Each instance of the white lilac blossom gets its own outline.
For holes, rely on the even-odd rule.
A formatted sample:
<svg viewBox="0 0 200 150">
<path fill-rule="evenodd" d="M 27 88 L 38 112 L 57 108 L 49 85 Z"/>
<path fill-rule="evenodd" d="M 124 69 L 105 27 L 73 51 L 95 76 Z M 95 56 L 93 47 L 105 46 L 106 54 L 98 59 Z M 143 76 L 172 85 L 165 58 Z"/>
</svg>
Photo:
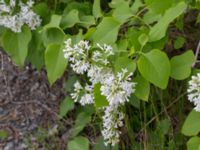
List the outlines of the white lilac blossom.
<svg viewBox="0 0 200 150">
<path fill-rule="evenodd" d="M 79 82 L 77 80 L 74 85 L 74 93 L 71 93 L 71 96 L 74 101 L 77 102 L 80 95 L 80 93 L 83 88 Z"/>
<path fill-rule="evenodd" d="M 107 99 L 110 105 L 115 105 L 124 104 L 124 103 L 129 101 L 129 99 L 128 99 L 130 96 L 134 91 L 135 83 L 131 81 L 131 79 L 132 73 L 128 74 L 128 73 L 127 69 L 123 69 L 121 73 L 120 71 L 117 75 L 117 77 L 113 77 L 115 76 L 111 74 L 107 79 L 105 79 L 102 85 L 100 90 L 102 95 L 106 96 Z"/>
<path fill-rule="evenodd" d="M 69 61 L 72 68 L 76 73 L 81 74 L 86 73 L 87 76 L 91 84 L 87 84 L 83 88 L 78 81 L 74 85 L 74 91 L 71 95 L 75 102 L 79 102 L 81 105 L 92 104 L 94 103 L 94 96 L 93 92 L 95 84 L 100 83 L 102 88 L 100 88 L 101 94 L 105 96 L 109 104 L 109 105 L 101 109 L 104 111 L 103 122 L 103 127 L 102 134 L 104 138 L 106 146 L 109 144 L 114 145 L 119 142 L 120 133 L 119 127 L 123 126 L 123 121 L 124 116 L 122 112 L 120 112 L 119 107 L 125 104 L 125 102 L 128 102 L 130 96 L 135 90 L 135 83 L 131 79 L 132 73 L 128 73 L 128 71 L 126 68 L 116 74 L 114 73 L 110 63 L 108 57 L 114 54 L 111 46 L 105 44 L 103 45 L 97 44 L 97 47 L 92 48 L 87 41 L 81 41 L 73 46 L 72 45 L 71 39 L 65 40 L 65 46 L 63 50 L 64 52 L 64 57 Z"/>
<path fill-rule="evenodd" d="M 93 93 L 93 86 L 87 85 L 86 85 L 84 89 L 78 81 L 76 81 L 74 85 L 74 93 L 71 93 L 71 96 L 74 101 L 77 102 L 79 101 L 79 103 L 83 106 L 87 104 L 93 104 L 94 102 L 94 97 L 92 91 Z M 81 94 L 82 90 L 85 94 L 81 96 Z M 79 100 L 80 98 L 80 101 Z"/>
<path fill-rule="evenodd" d="M 87 104 L 93 104 L 94 103 L 93 98 L 94 100 L 93 96 L 94 98 L 93 94 L 89 93 L 87 93 L 83 95 L 80 100 L 80 104 L 83 106 Z"/>
<path fill-rule="evenodd" d="M 93 104 L 94 102 L 93 87 L 92 85 L 86 85 L 84 89 L 85 89 L 85 94 L 81 97 L 80 102 L 81 105 L 83 106 L 87 104 Z"/>
<path fill-rule="evenodd" d="M 119 138 L 121 133 L 119 130 L 119 127 L 122 127 L 123 125 L 124 114 L 119 111 L 117 105 L 114 105 L 106 107 L 104 113 L 105 113 L 103 117 L 103 128 L 102 133 L 104 140 L 105 145 L 111 144 L 113 146 L 119 142 Z"/>
<path fill-rule="evenodd" d="M 4 0 L 1 0 L 0 3 L 0 26 L 3 26 L 10 29 L 14 32 L 21 32 L 21 29 L 23 25 L 25 25 L 29 26 L 31 30 L 35 30 L 41 23 L 41 19 L 40 18 L 37 14 L 33 12 L 32 7 L 34 3 L 32 0 L 29 0 L 26 4 L 20 1 L 18 5 L 15 0 L 10 0 L 10 4 L 6 4 Z M 19 7 L 19 11 L 15 13 L 13 11 L 17 4 L 18 7 Z"/>
<path fill-rule="evenodd" d="M 88 60 L 89 51 L 90 49 L 89 42 L 87 41 L 81 41 L 77 44 L 73 46 L 72 47 L 71 39 L 69 39 L 63 43 L 65 43 L 64 54 L 65 52 L 64 57 L 71 63 L 70 65 L 75 72 L 79 74 L 82 74 L 88 70 L 90 66 L 90 64 Z"/>
<path fill-rule="evenodd" d="M 27 25 L 32 29 L 30 30 L 35 30 L 37 26 L 38 27 L 41 23 L 41 20 L 39 16 L 31 10 L 32 7 L 34 3 L 33 1 L 29 0 L 26 5 L 24 3 L 20 3 L 20 6 L 21 10 L 19 16 L 20 14 L 23 23 Z"/>
<path fill-rule="evenodd" d="M 194 110 L 195 108 L 195 110 L 200 112 L 200 74 L 199 72 L 196 76 L 192 76 L 192 78 L 189 82 L 189 86 L 187 91 L 188 95 L 188 99 L 189 101 L 194 103 L 195 107 Z"/>
<path fill-rule="evenodd" d="M 93 85 L 97 83 L 102 83 L 100 84 L 104 83 L 105 80 L 108 80 L 108 78 L 113 77 L 114 77 L 113 74 L 112 69 L 111 69 L 107 67 L 100 67 L 95 65 L 91 65 L 90 69 L 88 70 L 87 75 L 88 76 L 90 81 Z"/>
<path fill-rule="evenodd" d="M 104 44 L 102 47 L 100 44 L 97 44 L 98 50 L 94 51 L 92 56 L 92 60 L 94 61 L 102 64 L 105 65 L 109 64 L 109 61 L 107 59 L 109 56 L 114 55 L 113 48 L 109 45 Z"/>
</svg>

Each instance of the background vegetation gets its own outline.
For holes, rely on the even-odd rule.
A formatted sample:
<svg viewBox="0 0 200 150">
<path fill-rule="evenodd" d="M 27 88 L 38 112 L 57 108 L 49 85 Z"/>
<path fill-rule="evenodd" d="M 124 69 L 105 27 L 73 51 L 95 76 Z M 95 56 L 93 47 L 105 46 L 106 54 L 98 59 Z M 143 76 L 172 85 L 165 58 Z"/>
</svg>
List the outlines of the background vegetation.
<svg viewBox="0 0 200 150">
<path fill-rule="evenodd" d="M 62 149 L 59 141 L 64 137 L 67 150 L 85 150 L 89 149 L 102 150 L 111 149 L 138 150 L 142 149 L 149 150 L 158 149 L 181 150 L 185 149 L 194 150 L 198 150 L 200 143 L 200 138 L 198 134 L 200 130 L 200 113 L 192 110 L 194 106 L 187 99 L 187 94 L 188 82 L 191 76 L 199 72 L 198 67 L 198 62 L 200 18 L 199 12 L 200 6 L 200 1 L 196 0 L 116 0 L 109 1 L 103 0 L 50 0 L 42 1 L 36 0 L 32 10 L 42 18 L 42 25 L 35 30 L 31 30 L 26 26 L 22 26 L 22 32 L 16 33 L 5 27 L 0 26 L 0 44 L 6 52 L 19 67 L 23 68 L 25 65 L 30 64 L 39 70 L 46 70 L 50 86 L 57 83 L 58 78 L 65 78 L 65 90 L 68 95 L 61 102 L 57 118 L 58 126 L 52 129 L 49 134 L 49 129 L 39 129 L 35 136 L 37 137 L 37 141 L 45 149 Z M 120 128 L 121 132 L 120 141 L 118 145 L 105 147 L 100 131 L 102 128 L 101 115 L 96 107 L 88 105 L 83 107 L 74 103 L 69 94 L 73 89 L 73 85 L 77 79 L 84 81 L 86 76 L 76 75 L 72 70 L 64 57 L 63 51 L 63 43 L 68 38 L 72 39 L 73 43 L 77 43 L 81 40 L 87 40 L 94 44 L 96 43 L 113 45 L 115 56 L 112 61 L 114 70 L 119 71 L 123 68 L 128 68 L 129 71 L 134 73 L 134 80 L 137 84 L 135 93 L 131 95 L 130 100 L 123 108 L 125 114 L 124 127 Z M 62 134 L 67 128 L 66 123 L 70 119 L 74 120 L 67 135 Z M 27 134 L 25 142 L 29 147 L 34 149 L 34 145 Z M 6 137 L 6 132 L 0 130 L 0 137 Z"/>
</svg>

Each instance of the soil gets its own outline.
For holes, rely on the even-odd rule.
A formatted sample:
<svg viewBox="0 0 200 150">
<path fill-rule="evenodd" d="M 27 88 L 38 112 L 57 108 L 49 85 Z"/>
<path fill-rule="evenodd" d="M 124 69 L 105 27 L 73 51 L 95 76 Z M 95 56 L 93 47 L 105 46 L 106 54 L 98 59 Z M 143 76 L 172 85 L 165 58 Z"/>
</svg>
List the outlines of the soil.
<svg viewBox="0 0 200 150">
<path fill-rule="evenodd" d="M 0 138 L 0 150 L 22 150 L 27 148 L 23 143 L 25 136 L 33 134 L 39 128 L 55 127 L 57 123 L 58 116 L 57 115 L 60 101 L 65 97 L 64 87 L 63 84 L 64 82 L 61 80 L 51 87 L 49 85 L 47 78 L 46 72 L 42 70 L 43 71 L 38 71 L 32 67 L 28 66 L 24 67 L 26 69 L 19 69 L 4 52 L 0 49 L 0 130 L 6 130 L 9 134 L 9 138 L 2 140 Z"/>
</svg>

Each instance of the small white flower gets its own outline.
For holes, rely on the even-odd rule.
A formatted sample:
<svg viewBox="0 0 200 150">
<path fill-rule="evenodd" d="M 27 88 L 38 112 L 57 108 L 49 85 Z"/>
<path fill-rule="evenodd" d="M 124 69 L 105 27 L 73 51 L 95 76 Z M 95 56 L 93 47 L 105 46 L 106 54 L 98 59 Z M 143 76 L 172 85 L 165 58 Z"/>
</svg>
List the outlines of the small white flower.
<svg viewBox="0 0 200 150">
<path fill-rule="evenodd" d="M 94 100 L 93 95 L 94 94 L 86 94 L 82 96 L 80 100 L 80 104 L 84 106 L 84 105 L 89 104 L 93 104 L 94 102 L 93 98 Z"/>
<path fill-rule="evenodd" d="M 104 140 L 105 145 L 111 144 L 113 146 L 119 142 L 119 138 L 121 133 L 118 128 L 123 126 L 124 113 L 119 112 L 118 107 L 117 105 L 113 105 L 111 106 L 107 106 L 105 109 L 103 119 L 103 128 L 102 133 Z"/>
<path fill-rule="evenodd" d="M 0 25 L 10 29 L 14 32 L 21 32 L 21 30 L 22 26 L 26 24 L 27 25 L 29 26 L 31 30 L 35 30 L 41 23 L 41 19 L 40 18 L 37 14 L 33 12 L 32 8 L 33 2 L 32 0 L 29 0 L 26 4 L 19 1 L 19 5 L 20 9 L 19 12 L 15 13 L 13 12 L 14 8 L 16 5 L 17 4 L 15 0 L 10 0 L 10 1 L 9 5 L 6 4 L 4 0 L 0 2 Z"/>
<path fill-rule="evenodd" d="M 109 144 L 114 145 L 119 142 L 120 133 L 119 128 L 123 126 L 123 121 L 122 121 L 124 117 L 123 113 L 119 112 L 119 106 L 124 105 L 128 101 L 131 94 L 134 93 L 136 84 L 133 82 L 131 80 L 132 73 L 128 73 L 128 69 L 124 69 L 120 72 L 115 75 L 112 68 L 110 66 L 108 59 L 108 57 L 114 54 L 113 50 L 111 46 L 105 44 L 103 45 L 97 44 L 97 49 L 96 47 L 91 50 L 91 48 L 88 41 L 82 41 L 72 46 L 71 38 L 64 42 L 65 46 L 63 50 L 64 56 L 70 63 L 70 65 L 75 72 L 79 74 L 87 73 L 87 76 L 91 84 L 87 84 L 84 88 L 78 82 L 75 86 L 74 93 L 71 94 L 72 98 L 76 101 L 80 98 L 79 103 L 84 106 L 85 105 L 94 103 L 94 95 L 93 93 L 94 87 L 97 83 L 101 84 L 100 90 L 101 94 L 105 96 L 110 106 L 103 108 L 105 112 L 103 119 L 103 127 L 102 134 L 104 138 L 106 146 Z M 82 91 L 83 95 L 80 97 L 80 93 Z"/>
<path fill-rule="evenodd" d="M 97 47 L 100 49 L 95 50 L 92 55 L 92 59 L 95 63 L 96 62 L 100 63 L 104 65 L 108 65 L 109 63 L 108 59 L 107 58 L 112 55 L 114 54 L 112 47 L 109 45 L 104 44 L 103 46 L 97 43 Z"/>
<path fill-rule="evenodd" d="M 102 84 L 101 89 L 101 94 L 105 96 L 106 96 L 107 99 L 110 105 L 117 105 L 122 104 L 122 105 L 126 102 L 130 100 L 128 99 L 133 92 L 134 94 L 135 88 L 134 90 L 135 84 L 135 83 L 130 81 L 130 76 L 133 74 L 130 74 L 126 75 L 127 71 L 128 70 L 122 70 L 122 72 L 119 72 L 116 77 L 113 75 L 109 75 Z"/>
<path fill-rule="evenodd" d="M 195 110 L 200 112 L 200 74 L 199 72 L 196 76 L 192 76 L 192 78 L 189 82 L 189 86 L 187 91 L 188 93 L 188 99 L 189 101 L 194 103 L 195 107 L 194 110 L 195 108 Z"/>
<path fill-rule="evenodd" d="M 71 96 L 74 101 L 77 102 L 80 95 L 80 93 L 83 88 L 79 82 L 77 80 L 74 85 L 74 93 L 71 93 Z"/>
<path fill-rule="evenodd" d="M 89 42 L 87 41 L 81 41 L 77 44 L 73 46 L 72 47 L 71 39 L 69 39 L 64 42 L 65 46 L 64 50 L 63 48 L 64 56 L 64 57 L 69 60 L 71 64 L 70 65 L 75 72 L 79 74 L 82 74 L 86 72 L 90 68 L 90 64 L 88 60 L 89 54 L 88 54 L 90 49 Z"/>
</svg>

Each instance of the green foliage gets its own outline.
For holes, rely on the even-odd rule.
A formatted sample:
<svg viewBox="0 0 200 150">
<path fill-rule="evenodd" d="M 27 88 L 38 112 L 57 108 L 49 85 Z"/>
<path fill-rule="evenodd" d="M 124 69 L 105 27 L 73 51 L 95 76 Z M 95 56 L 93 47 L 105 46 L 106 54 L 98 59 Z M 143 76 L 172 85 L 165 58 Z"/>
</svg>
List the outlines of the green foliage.
<svg viewBox="0 0 200 150">
<path fill-rule="evenodd" d="M 62 117 L 64 117 L 67 113 L 73 109 L 74 109 L 74 102 L 71 98 L 67 97 L 61 102 L 59 112 L 59 115 Z"/>
<path fill-rule="evenodd" d="M 170 61 L 171 65 L 171 72 L 170 76 L 175 79 L 177 80 L 181 80 L 185 79 L 189 77 L 191 73 L 191 68 L 194 61 L 194 56 L 193 51 L 189 50 L 191 51 L 186 51 L 185 53 L 178 56 L 174 56 Z"/>
<path fill-rule="evenodd" d="M 200 148 L 200 138 L 196 136 L 195 136 L 191 138 L 190 138 L 188 142 L 187 143 L 187 150 L 199 150 Z"/>
<path fill-rule="evenodd" d="M 118 74 L 116 73 L 123 71 L 121 70 L 126 68 L 130 73 L 135 71 L 136 69 L 136 63 L 132 60 L 130 59 L 126 56 L 120 56 L 122 57 L 118 56 L 120 57 L 116 58 L 114 65 L 114 70 L 116 74 Z"/>
<path fill-rule="evenodd" d="M 136 88 L 135 95 L 140 99 L 146 101 L 148 101 L 149 96 L 150 92 L 150 85 L 148 81 L 143 78 L 143 77 L 138 75 L 138 76 L 135 77 L 134 81 L 137 83 Z"/>
<path fill-rule="evenodd" d="M 108 106 L 108 101 L 107 101 L 105 96 L 101 95 L 101 90 L 100 92 L 101 85 L 102 84 L 98 83 L 94 86 L 94 97 L 95 105 L 97 108 L 101 107 Z"/>
<path fill-rule="evenodd" d="M 133 16 L 130 6 L 129 8 L 129 3 L 128 1 L 126 2 L 121 3 L 121 5 L 120 5 L 114 9 L 113 13 L 113 17 L 118 21 L 121 23 L 127 22 L 126 21 L 127 19 L 131 17 L 132 17 L 132 14 Z"/>
<path fill-rule="evenodd" d="M 53 28 L 48 28 L 43 31 L 43 42 L 46 48 L 49 44 L 62 44 L 64 40 L 65 35 L 63 31 L 59 28 L 51 27 Z"/>
<path fill-rule="evenodd" d="M 143 33 L 143 34 L 140 35 L 138 39 L 138 40 L 142 47 L 148 42 L 148 36 L 147 35 Z"/>
<path fill-rule="evenodd" d="M 3 36 L 3 46 L 6 52 L 12 57 L 16 64 L 20 66 L 21 68 L 24 64 L 24 62 L 27 56 L 28 52 L 28 45 L 31 39 L 31 33 L 29 28 L 28 27 L 24 27 L 21 33 L 13 33 L 12 31 L 8 30 L 7 30 Z"/>
<path fill-rule="evenodd" d="M 183 46 L 185 42 L 185 38 L 183 37 L 179 37 L 175 40 L 174 44 L 174 48 L 177 49 L 179 49 Z"/>
<path fill-rule="evenodd" d="M 198 11 L 200 8 L 199 2 L 195 1 L 175 0 L 136 0 L 132 1 L 116 0 L 108 1 L 102 0 L 86 1 L 70 0 L 50 1 L 36 1 L 33 10 L 42 18 L 42 25 L 35 30 L 31 30 L 26 26 L 23 27 L 21 33 L 15 33 L 5 27 L 0 27 L 0 44 L 17 65 L 21 67 L 28 61 L 39 70 L 43 68 L 47 71 L 48 80 L 52 86 L 61 77 L 67 69 L 67 80 L 65 87 L 67 93 L 74 91 L 74 84 L 77 79 L 85 85 L 89 79 L 76 76 L 67 67 L 67 61 L 63 55 L 63 46 L 64 42 L 67 38 L 71 38 L 73 44 L 77 43 L 81 40 L 89 40 L 91 45 L 102 44 L 110 44 L 114 50 L 114 55 L 109 58 L 112 62 L 109 67 L 112 68 L 115 74 L 126 68 L 129 73 L 133 73 L 133 81 L 136 82 L 135 92 L 131 95 L 130 104 L 125 105 L 121 108 L 126 114 L 125 126 L 122 130 L 127 136 L 122 137 L 122 141 L 119 145 L 119 149 L 184 149 L 179 147 L 181 144 L 185 146 L 186 141 L 182 139 L 173 131 L 173 137 L 169 133 L 172 126 L 169 119 L 163 119 L 163 115 L 168 118 L 172 114 L 168 112 L 174 104 L 174 97 L 182 94 L 184 88 L 176 80 L 184 80 L 190 77 L 192 66 L 194 62 L 194 54 L 193 50 L 184 50 L 186 45 L 188 48 L 187 33 L 184 27 L 186 13 L 192 10 Z M 85 137 L 77 136 L 89 123 L 93 123 L 94 108 L 88 106 L 87 109 L 79 109 L 73 130 L 71 139 L 67 146 L 68 150 L 85 150 L 89 149 L 89 140 Z M 188 150 L 199 149 L 200 140 L 197 136 L 200 130 L 200 117 L 198 112 L 192 111 L 187 118 L 182 129 L 183 135 L 192 136 L 187 144 Z M 98 83 L 94 86 L 94 101 L 96 108 L 95 116 L 98 121 L 99 109 L 108 105 L 106 98 L 102 95 L 100 89 L 102 84 Z M 75 106 L 74 101 L 68 96 L 60 103 L 59 114 L 61 121 Z M 101 136 L 94 149 L 98 150 L 102 149 L 118 149 L 118 146 L 110 148 L 104 146 Z M 180 109 L 183 109 L 185 98 L 182 97 L 175 102 L 180 102 Z M 171 34 L 169 27 L 176 28 L 178 32 L 175 36 Z M 169 84 L 170 78 L 176 79 L 172 80 L 173 88 L 166 89 Z M 196 19 L 196 25 L 200 22 L 200 14 Z M 183 118 L 181 110 L 179 110 L 178 117 Z M 156 118 L 155 121 L 148 123 L 150 118 Z M 5 137 L 5 133 L 0 131 L 0 136 Z M 145 136 L 150 137 L 148 142 Z M 172 112 L 178 111 L 172 108 Z M 138 133 L 141 127 L 142 132 Z M 168 51 L 168 47 L 173 48 Z M 180 145 L 176 144 L 182 141 Z M 173 54 L 181 54 L 175 56 Z M 176 91 L 173 89 L 181 89 Z M 153 126 L 145 126 L 152 124 Z M 43 137 L 44 142 L 46 137 Z"/>
<path fill-rule="evenodd" d="M 200 112 L 198 112 L 194 110 L 192 110 L 186 119 L 183 125 L 182 130 L 181 132 L 185 135 L 189 136 L 193 136 L 198 134 L 200 131 Z"/>
<path fill-rule="evenodd" d="M 58 28 L 59 28 L 59 27 L 61 20 L 62 17 L 59 15 L 53 14 L 51 17 L 51 19 L 49 23 L 44 26 L 44 29 L 51 28 L 55 28 L 53 27 Z"/>
<path fill-rule="evenodd" d="M 113 44 L 117 39 L 118 33 L 120 26 L 120 24 L 115 18 L 111 17 L 104 17 L 100 24 L 98 25 L 96 30 L 92 36 L 95 43 L 96 42 L 102 44 L 102 43 Z"/>
<path fill-rule="evenodd" d="M 78 10 L 74 9 L 72 10 L 67 14 L 65 14 L 62 18 L 60 25 L 63 29 L 69 28 L 73 26 L 80 21 L 79 19 L 78 12 L 79 14 Z"/>
<path fill-rule="evenodd" d="M 57 44 L 50 44 L 47 48 L 45 54 L 45 63 L 47 71 L 48 78 L 51 85 L 59 78 L 63 75 L 64 72 L 67 65 L 67 62 L 65 58 L 64 57 L 63 51 L 62 50 L 62 46 Z"/>
<path fill-rule="evenodd" d="M 86 112 L 83 112 L 79 113 L 76 119 L 75 124 L 73 128 L 73 137 L 79 134 L 91 120 L 91 114 Z"/>
<path fill-rule="evenodd" d="M 29 48 L 27 60 L 30 61 L 39 71 L 44 65 L 44 58 L 45 48 L 43 44 L 42 34 L 36 31 L 32 33 L 32 38 L 29 44 Z"/>
<path fill-rule="evenodd" d="M 170 65 L 169 60 L 166 54 L 163 52 L 159 50 L 153 50 L 148 53 L 143 53 L 141 57 L 139 58 L 138 63 L 138 68 L 141 74 L 146 80 L 163 89 L 165 89 L 167 86 L 170 73 Z"/>
<path fill-rule="evenodd" d="M 44 2 L 43 2 L 36 4 L 33 8 L 34 12 L 35 12 L 42 18 L 43 22 L 48 22 L 50 18 L 49 14 L 50 12 L 48 5 Z"/>
<path fill-rule="evenodd" d="M 82 136 L 77 136 L 79 137 L 75 137 L 73 140 L 69 141 L 67 148 L 69 150 L 89 150 L 89 140 L 86 138 Z"/>
<path fill-rule="evenodd" d="M 113 146 L 111 147 L 105 146 L 104 142 L 102 137 L 98 138 L 95 144 L 94 149 L 95 150 L 118 150 L 118 145 Z"/>
<path fill-rule="evenodd" d="M 160 40 L 160 39 L 164 37 L 169 24 L 170 23 L 176 18 L 183 13 L 187 6 L 184 2 L 181 2 L 179 3 L 175 6 L 168 9 L 163 16 L 154 27 L 150 30 L 149 37 L 151 42 L 154 41 Z"/>
<path fill-rule="evenodd" d="M 102 17 L 101 4 L 100 6 L 101 1 L 99 0 L 94 0 L 93 9 L 93 15 L 95 18 L 99 18 Z"/>
</svg>

